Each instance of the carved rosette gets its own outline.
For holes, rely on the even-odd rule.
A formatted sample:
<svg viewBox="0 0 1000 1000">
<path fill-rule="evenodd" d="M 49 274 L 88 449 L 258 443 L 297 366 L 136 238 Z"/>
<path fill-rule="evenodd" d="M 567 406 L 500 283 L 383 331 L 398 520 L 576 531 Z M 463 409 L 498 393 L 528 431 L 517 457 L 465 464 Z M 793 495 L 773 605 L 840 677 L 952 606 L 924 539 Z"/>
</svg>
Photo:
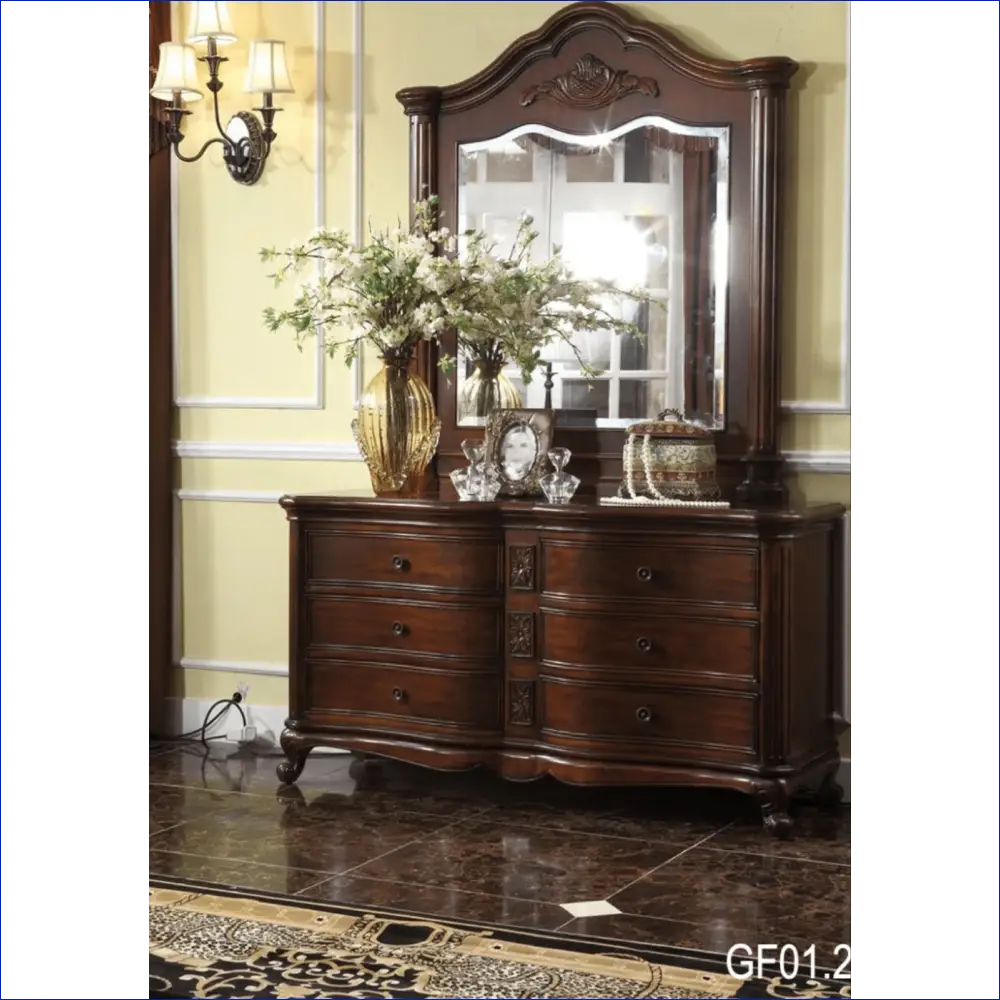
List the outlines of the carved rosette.
<svg viewBox="0 0 1000 1000">
<path fill-rule="evenodd" d="M 639 77 L 625 70 L 614 70 L 593 54 L 586 54 L 579 59 L 571 70 L 543 83 L 529 87 L 522 93 L 520 104 L 527 107 L 540 98 L 549 98 L 571 107 L 585 109 L 597 109 L 605 107 L 630 94 L 637 93 L 650 97 L 659 96 L 659 87 L 656 81 L 648 77 Z"/>
<path fill-rule="evenodd" d="M 534 589 L 534 573 L 535 551 L 533 546 L 512 546 L 509 551 L 509 584 L 511 589 L 530 591 Z"/>
<path fill-rule="evenodd" d="M 512 725 L 529 726 L 534 725 L 534 682 L 529 680 L 510 680 L 509 685 L 509 720 Z"/>
<path fill-rule="evenodd" d="M 534 654 L 534 617 L 532 613 L 515 612 L 508 614 L 508 650 L 511 656 L 519 658 L 532 658 Z"/>
</svg>

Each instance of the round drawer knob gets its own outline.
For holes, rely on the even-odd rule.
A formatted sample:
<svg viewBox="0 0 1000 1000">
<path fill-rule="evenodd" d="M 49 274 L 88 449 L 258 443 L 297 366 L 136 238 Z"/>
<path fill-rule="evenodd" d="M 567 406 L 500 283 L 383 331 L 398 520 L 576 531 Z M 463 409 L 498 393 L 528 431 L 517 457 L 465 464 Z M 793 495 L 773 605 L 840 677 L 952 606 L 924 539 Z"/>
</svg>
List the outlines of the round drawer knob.
<svg viewBox="0 0 1000 1000">
<path fill-rule="evenodd" d="M 406 559 L 399 555 L 394 555 L 391 561 L 393 570 L 402 571 L 406 568 L 408 564 Z"/>
<path fill-rule="evenodd" d="M 392 697 L 394 701 L 399 702 L 403 702 L 405 699 L 405 690 L 399 687 L 395 687 L 392 691 Z"/>
<path fill-rule="evenodd" d="M 650 567 L 642 566 L 638 568 L 636 573 L 637 579 L 641 582 L 650 582 L 653 577 L 653 572 Z"/>
<path fill-rule="evenodd" d="M 400 636 L 404 635 L 406 631 L 406 626 L 402 623 L 398 621 L 392 623 L 391 630 L 394 635 Z"/>
<path fill-rule="evenodd" d="M 653 645 L 652 640 L 647 637 L 641 637 L 636 640 L 636 648 L 643 653 L 648 653 L 652 651 Z"/>
<path fill-rule="evenodd" d="M 652 711 L 647 707 L 639 707 L 636 712 L 636 716 L 637 720 L 643 723 L 649 723 L 652 719 Z"/>
</svg>

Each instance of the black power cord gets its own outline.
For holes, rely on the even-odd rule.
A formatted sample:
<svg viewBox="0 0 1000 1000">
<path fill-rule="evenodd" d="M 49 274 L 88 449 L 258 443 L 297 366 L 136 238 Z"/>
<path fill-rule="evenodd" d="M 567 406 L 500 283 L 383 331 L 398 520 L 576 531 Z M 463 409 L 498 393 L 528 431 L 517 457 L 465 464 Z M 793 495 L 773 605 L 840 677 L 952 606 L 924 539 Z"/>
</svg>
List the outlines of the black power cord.
<svg viewBox="0 0 1000 1000">
<path fill-rule="evenodd" d="M 210 740 L 224 739 L 224 736 L 207 737 L 207 733 L 209 729 L 226 715 L 231 707 L 235 707 L 239 713 L 244 727 L 246 726 L 246 715 L 239 703 L 244 699 L 240 692 L 235 692 L 230 698 L 217 700 L 208 710 L 200 728 L 172 738 L 175 742 L 200 742 L 207 750 L 207 745 Z M 215 715 L 211 714 L 220 706 L 222 706 Z"/>
</svg>

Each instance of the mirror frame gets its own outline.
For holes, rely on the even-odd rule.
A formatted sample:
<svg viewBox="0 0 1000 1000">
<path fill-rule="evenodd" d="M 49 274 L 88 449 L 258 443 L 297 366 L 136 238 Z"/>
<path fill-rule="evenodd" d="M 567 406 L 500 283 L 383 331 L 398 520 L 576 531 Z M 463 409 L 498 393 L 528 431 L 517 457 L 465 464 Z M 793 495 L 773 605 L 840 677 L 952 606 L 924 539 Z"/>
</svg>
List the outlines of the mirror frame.
<svg viewBox="0 0 1000 1000">
<path fill-rule="evenodd" d="M 692 125 L 730 126 L 730 230 L 726 344 L 725 427 L 715 432 L 719 484 L 727 498 L 750 504 L 780 504 L 787 499 L 779 444 L 781 211 L 786 93 L 798 64 L 782 56 L 731 62 L 700 54 L 666 28 L 638 18 L 611 2 L 580 2 L 564 7 L 534 32 L 520 37 L 479 74 L 451 86 L 405 88 L 396 95 L 410 121 L 410 204 L 431 195 L 439 195 L 441 224 L 454 227 L 458 202 L 458 150 L 461 143 L 483 141 L 527 124 L 541 124 L 572 134 L 592 134 L 649 114 Z M 614 493 L 621 480 L 625 432 L 619 428 L 557 426 L 556 444 L 571 448 L 571 472 L 582 480 L 579 492 Z M 484 429 L 457 426 L 457 379 L 438 372 L 436 346 L 422 343 L 414 368 L 429 383 L 442 424 L 434 471 L 441 480 L 464 463 L 460 440 L 482 434 Z M 442 350 L 455 354 L 454 334 L 442 337 Z"/>
</svg>

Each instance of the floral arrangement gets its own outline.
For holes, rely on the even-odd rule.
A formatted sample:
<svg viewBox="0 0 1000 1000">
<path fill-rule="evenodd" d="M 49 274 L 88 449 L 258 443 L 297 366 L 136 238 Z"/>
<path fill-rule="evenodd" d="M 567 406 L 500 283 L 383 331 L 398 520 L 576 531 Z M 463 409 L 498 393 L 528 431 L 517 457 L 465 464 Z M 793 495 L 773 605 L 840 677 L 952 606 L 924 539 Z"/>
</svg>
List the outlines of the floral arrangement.
<svg viewBox="0 0 1000 1000">
<path fill-rule="evenodd" d="M 460 353 L 485 362 L 511 361 L 519 367 L 525 385 L 541 362 L 541 348 L 556 340 L 563 340 L 579 360 L 582 373 L 591 378 L 601 373 L 581 356 L 574 338 L 575 333 L 605 331 L 642 337 L 638 326 L 613 315 L 606 306 L 612 300 L 650 301 L 645 291 L 620 289 L 608 282 L 583 280 L 573 276 L 557 248 L 541 263 L 532 262 L 531 250 L 539 235 L 529 214 L 521 217 L 509 254 L 504 258 L 495 255 L 496 245 L 482 231 L 465 231 L 460 259 L 454 260 L 447 281 L 451 291 L 443 301 L 448 326 L 455 329 Z M 444 358 L 441 363 L 452 366 L 454 359 Z"/>
<path fill-rule="evenodd" d="M 306 243 L 281 251 L 265 248 L 259 253 L 264 262 L 283 261 L 271 276 L 278 287 L 308 265 L 321 265 L 316 275 L 300 283 L 292 307 L 280 311 L 270 307 L 264 310 L 265 325 L 273 331 L 289 327 L 300 350 L 305 340 L 333 327 L 348 332 L 344 339 L 325 338 L 325 349 L 332 358 L 345 346 L 345 361 L 350 365 L 366 340 L 375 346 L 383 357 L 408 358 L 419 341 L 435 339 L 446 325 L 446 273 L 452 270 L 449 259 L 441 253 L 454 249 L 454 241 L 447 229 L 434 230 L 435 198 L 417 204 L 412 228 L 408 230 L 401 228 L 371 233 L 367 245 L 355 247 L 348 232 L 319 229 Z"/>
<path fill-rule="evenodd" d="M 326 352 L 333 358 L 345 346 L 345 361 L 352 362 L 366 340 L 385 357 L 408 358 L 420 340 L 436 340 L 446 327 L 456 331 L 459 352 L 480 360 L 516 363 L 526 384 L 540 363 L 542 347 L 558 338 L 564 340 L 575 353 L 586 376 L 600 374 L 581 355 L 572 338 L 577 331 L 610 331 L 641 336 L 638 327 L 611 314 L 605 306 L 611 296 L 646 301 L 645 292 L 620 290 L 608 283 L 576 279 L 557 250 L 540 264 L 531 261 L 531 249 L 538 237 L 529 215 L 522 216 L 509 255 L 496 257 L 496 246 L 485 233 L 472 229 L 463 234 L 461 255 L 456 238 L 445 228 L 435 228 L 436 197 L 416 204 L 413 227 L 372 233 L 366 246 L 355 247 L 346 231 L 319 230 L 305 243 L 280 252 L 272 248 L 260 251 L 263 262 L 282 261 L 272 276 L 278 286 L 308 265 L 321 264 L 317 274 L 301 282 L 291 308 L 264 310 L 265 325 L 272 331 L 290 328 L 301 351 L 304 340 L 330 328 L 348 331 L 344 339 L 325 338 Z M 455 358 L 445 355 L 438 362 L 445 371 L 455 368 Z"/>
</svg>

